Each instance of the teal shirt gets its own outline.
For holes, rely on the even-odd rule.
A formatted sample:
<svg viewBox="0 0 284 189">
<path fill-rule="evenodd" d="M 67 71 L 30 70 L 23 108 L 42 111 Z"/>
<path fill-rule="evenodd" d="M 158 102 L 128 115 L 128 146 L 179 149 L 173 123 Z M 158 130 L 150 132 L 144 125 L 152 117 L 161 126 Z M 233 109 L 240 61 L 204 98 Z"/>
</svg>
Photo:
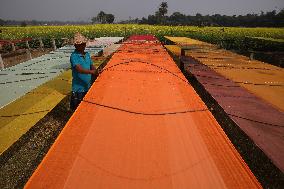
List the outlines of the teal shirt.
<svg viewBox="0 0 284 189">
<path fill-rule="evenodd" d="M 75 92 L 87 92 L 89 89 L 91 85 L 91 74 L 82 74 L 77 71 L 75 67 L 75 66 L 79 64 L 85 69 L 90 70 L 90 68 L 93 63 L 91 59 L 90 54 L 87 52 L 86 51 L 85 57 L 81 54 L 75 50 L 71 55 L 70 60 L 72 72 L 72 78 L 73 76 L 72 83 L 72 91 Z"/>
</svg>

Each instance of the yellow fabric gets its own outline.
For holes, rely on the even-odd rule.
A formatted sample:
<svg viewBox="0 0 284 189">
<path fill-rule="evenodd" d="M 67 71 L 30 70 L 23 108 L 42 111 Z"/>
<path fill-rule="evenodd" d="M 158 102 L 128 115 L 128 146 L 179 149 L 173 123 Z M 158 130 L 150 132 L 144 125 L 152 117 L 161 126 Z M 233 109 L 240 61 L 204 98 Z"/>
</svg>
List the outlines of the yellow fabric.
<svg viewBox="0 0 284 189">
<path fill-rule="evenodd" d="M 177 44 L 185 44 L 198 45 L 205 44 L 205 43 L 200 41 L 185 37 L 175 37 L 165 36 L 165 38 Z"/>
<path fill-rule="evenodd" d="M 0 110 L 0 116 L 5 116 L 16 115 L 11 117 L 0 117 L 0 155 L 24 134 L 51 110 L 71 91 L 71 71 L 66 71 L 59 76 L 33 90 Z M 16 116 L 20 114 L 28 114 L 26 115 Z M 39 113 L 33 113 L 37 111 Z"/>
<path fill-rule="evenodd" d="M 24 134 L 41 119 L 59 103 L 67 94 L 71 92 L 72 74 L 70 69 L 57 77 L 33 90 L 10 104 L 0 109 L 0 151 L 0 155 L 6 150 Z M 106 57 L 97 60 L 93 60 L 96 67 L 103 63 Z M 11 115 L 16 115 L 11 117 L 1 117 L 2 116 L 9 116 Z M 20 114 L 22 116 L 15 116 Z"/>
<path fill-rule="evenodd" d="M 188 51 L 186 51 L 186 55 L 192 57 L 197 60 L 201 63 L 206 65 L 225 77 L 230 79 L 236 82 L 248 82 L 258 84 L 262 84 L 283 85 L 281 86 L 256 85 L 240 83 L 239 85 L 245 88 L 252 93 L 261 98 L 280 110 L 284 111 L 284 69 L 268 64 L 255 60 L 249 60 L 249 58 L 223 49 L 219 49 L 215 47 L 210 44 L 206 45 L 207 43 L 201 42 L 200 48 L 193 49 Z M 199 43 L 194 40 L 188 38 L 180 37 L 165 37 L 168 39 L 173 41 L 173 42 L 189 46 L 193 44 L 196 48 Z M 167 45 L 166 48 L 171 52 L 179 56 L 181 51 L 179 46 L 175 45 Z"/>
</svg>

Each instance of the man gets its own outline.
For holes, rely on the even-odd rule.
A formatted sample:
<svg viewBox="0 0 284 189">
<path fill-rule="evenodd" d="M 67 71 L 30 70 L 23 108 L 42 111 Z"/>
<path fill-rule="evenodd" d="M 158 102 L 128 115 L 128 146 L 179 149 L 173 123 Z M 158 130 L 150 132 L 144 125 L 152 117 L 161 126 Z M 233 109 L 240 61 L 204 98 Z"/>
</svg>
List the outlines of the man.
<svg viewBox="0 0 284 189">
<path fill-rule="evenodd" d="M 70 105 L 71 110 L 75 110 L 78 106 L 86 94 L 89 89 L 91 85 L 91 76 L 92 74 L 96 74 L 96 70 L 95 66 L 94 66 L 89 53 L 85 51 L 87 40 L 82 34 L 78 33 L 76 33 L 74 37 L 74 42 L 75 50 L 71 55 L 70 60 L 72 72 L 72 91 Z"/>
</svg>

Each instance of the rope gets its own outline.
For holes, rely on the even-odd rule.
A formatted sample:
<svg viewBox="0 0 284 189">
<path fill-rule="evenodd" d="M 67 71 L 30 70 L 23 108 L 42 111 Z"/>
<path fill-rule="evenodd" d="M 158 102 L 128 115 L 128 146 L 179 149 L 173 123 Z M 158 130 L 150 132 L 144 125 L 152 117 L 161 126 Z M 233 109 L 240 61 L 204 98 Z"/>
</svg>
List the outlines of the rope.
<svg viewBox="0 0 284 189">
<path fill-rule="evenodd" d="M 13 81 L 9 81 L 0 83 L 0 85 L 8 84 L 17 82 L 21 82 L 30 81 L 36 79 L 40 79 L 47 78 L 50 76 L 41 76 L 43 77 L 39 77 L 33 78 L 25 79 Z M 46 73 L 41 72 L 43 73 L 39 72 L 36 72 L 38 73 L 29 73 L 15 74 L 16 75 L 25 75 L 40 74 L 48 74 Z M 60 80 L 69 82 L 69 80 L 61 78 L 56 78 Z M 59 73 L 57 72 L 48 72 L 51 73 Z M 6 75 L 8 75 L 7 73 Z"/>
<path fill-rule="evenodd" d="M 121 111 L 135 114 L 144 115 L 163 115 L 176 114 L 194 112 L 207 111 L 208 109 L 191 110 L 187 110 L 178 112 L 173 112 L 155 113 L 151 113 L 137 112 L 133 111 L 110 106 L 104 105 L 94 102 L 89 101 L 87 100 L 83 100 L 84 102 L 94 104 L 98 106 L 104 107 Z M 144 63 L 152 66 L 157 67 L 161 69 L 166 71 L 171 74 L 185 82 L 185 83 L 190 84 L 187 80 L 185 80 L 174 73 L 165 68 L 162 67 L 151 63 L 139 60 L 129 60 L 131 61 L 123 62 L 119 63 L 111 66 L 102 70 L 102 72 L 103 72 L 114 67 L 124 64 L 136 62 Z M 284 126 L 260 121 L 255 120 L 228 113 L 228 115 L 242 119 L 243 119 L 257 123 L 263 124 L 276 127 L 284 127 Z M 235 87 L 241 87 L 237 85 L 229 86 L 222 85 L 210 83 L 205 83 L 203 84 L 208 84 L 216 86 Z M 231 96 L 234 97 L 242 97 L 240 96 Z"/>
<path fill-rule="evenodd" d="M 261 83 L 257 83 L 240 81 L 233 81 L 234 83 L 243 84 L 251 85 L 264 86 L 277 87 L 275 86 L 279 87 L 283 87 L 284 85 L 284 84 L 277 84 Z M 205 78 L 216 79 L 223 79 L 228 81 L 232 81 L 229 79 L 220 77 L 216 77 L 208 76 L 198 74 L 194 74 L 192 75 Z"/>
<path fill-rule="evenodd" d="M 108 69 L 108 71 L 113 71 L 126 72 L 130 72 L 145 73 L 166 73 L 168 72 L 158 71 L 153 71 L 147 70 L 149 71 L 143 70 L 136 70 L 126 69 L 122 70 Z"/>
<path fill-rule="evenodd" d="M 51 110 L 42 110 L 40 111 L 32 112 L 19 114 L 9 115 L 0 115 L 0 117 L 6 118 L 15 117 L 29 115 L 38 114 L 39 113 L 48 112 Z"/>
<path fill-rule="evenodd" d="M 227 98 L 225 97 L 232 98 L 242 98 L 255 99 L 255 97 L 243 96 L 238 96 L 224 95 L 213 95 L 211 96 L 218 97 L 222 97 Z"/>
<path fill-rule="evenodd" d="M 46 70 L 68 70 L 72 68 L 44 68 L 42 69 L 5 69 L 1 71 L 31 71 Z M 0 74 L 1 75 L 9 75 L 7 74 Z"/>
<path fill-rule="evenodd" d="M 228 115 L 238 118 L 253 122 L 262 124 L 271 126 L 276 127 L 284 127 L 284 125 L 280 125 L 268 123 L 267 122 L 259 121 L 244 117 L 228 113 L 227 112 Z"/>
<path fill-rule="evenodd" d="M 106 71 L 114 67 L 125 64 L 132 63 L 137 63 L 137 62 L 146 64 L 156 67 L 165 71 L 176 77 L 184 82 L 188 84 L 191 84 L 188 81 L 183 78 L 182 78 L 176 74 L 163 67 L 159 66 L 155 64 L 139 60 L 131 60 L 129 61 L 123 62 L 116 64 L 113 65 L 103 69 L 101 72 L 102 74 L 105 70 Z"/>
<path fill-rule="evenodd" d="M 47 73 L 43 72 L 39 72 L 29 73 L 23 72 L 25 73 L 15 74 L 16 75 L 30 75 L 39 74 L 37 75 L 42 74 L 42 75 L 46 74 L 59 73 L 57 72 L 45 72 Z"/>
<path fill-rule="evenodd" d="M 4 82 L 0 83 L 0 85 L 8 84 L 12 83 L 21 82 L 30 81 L 36 79 L 41 79 L 50 77 L 48 76 L 43 76 L 41 77 L 32 78 L 21 80 L 12 81 Z"/>
<path fill-rule="evenodd" d="M 23 67 L 28 67 L 35 64 L 46 61 L 51 60 L 60 59 L 65 58 L 63 57 L 55 57 L 53 58 L 49 58 L 42 60 L 40 60 L 36 62 L 29 64 Z M 70 56 L 65 56 L 65 57 L 69 57 Z"/>
<path fill-rule="evenodd" d="M 202 109 L 188 110 L 172 112 L 153 113 L 141 112 L 134 111 L 120 108 L 106 105 L 101 104 L 87 100 L 86 101 L 85 99 L 81 101 L 83 102 L 96 105 L 102 107 L 107 108 L 124 112 L 138 115 L 153 116 L 171 115 L 178 114 L 183 114 L 188 113 L 199 112 L 208 111 L 208 109 L 206 108 Z"/>
<path fill-rule="evenodd" d="M 282 69 L 274 69 L 266 68 L 250 67 L 238 67 L 230 66 L 222 65 L 206 64 L 207 65 L 202 65 L 202 66 L 206 67 L 210 66 L 212 67 L 216 67 L 211 69 L 215 69 L 221 68 L 230 69 L 235 69 L 248 70 L 246 69 L 251 70 L 249 69 L 258 70 L 263 70 L 278 71 L 282 71 Z M 194 58 L 192 58 L 196 61 L 197 61 L 201 64 L 202 64 L 202 61 L 201 60 L 197 60 Z M 193 67 L 197 66 L 201 66 L 199 65 L 192 65 Z"/>
<path fill-rule="evenodd" d="M 222 87 L 233 88 L 237 88 L 242 86 L 234 85 L 225 85 L 212 83 L 202 82 L 202 84 L 215 86 Z"/>
<path fill-rule="evenodd" d="M 122 64 L 125 64 L 133 62 L 138 62 L 147 64 L 152 66 L 157 67 L 160 69 L 164 70 L 169 73 L 180 79 L 185 82 L 185 83 L 190 84 L 188 81 L 180 77 L 176 74 L 163 67 L 159 66 L 155 64 L 139 60 L 129 60 L 131 61 L 122 62 L 114 65 L 107 68 L 103 69 L 101 73 L 104 72 L 104 71 Z M 280 87 L 284 86 L 284 84 L 277 84 L 257 83 L 247 82 L 237 81 L 234 83 L 250 85 L 263 86 L 276 87 Z M 229 86 L 231 85 L 224 85 L 220 84 L 206 83 L 206 82 L 203 84 L 213 85 L 211 86 L 228 87 L 241 87 L 236 85 Z M 202 77 L 206 77 L 210 78 L 210 76 L 208 76 L 196 75 Z M 222 79 L 217 77 L 213 79 Z M 225 79 L 228 80 L 230 79 Z M 213 78 L 212 76 L 211 78 Z"/>
<path fill-rule="evenodd" d="M 49 92 L 51 91 L 48 91 L 44 92 L 29 92 L 25 94 L 34 94 L 39 95 L 37 94 L 50 95 L 58 95 L 58 93 L 56 94 Z M 66 96 L 70 94 L 71 93 L 62 93 L 60 92 L 61 95 L 65 95 Z"/>
</svg>

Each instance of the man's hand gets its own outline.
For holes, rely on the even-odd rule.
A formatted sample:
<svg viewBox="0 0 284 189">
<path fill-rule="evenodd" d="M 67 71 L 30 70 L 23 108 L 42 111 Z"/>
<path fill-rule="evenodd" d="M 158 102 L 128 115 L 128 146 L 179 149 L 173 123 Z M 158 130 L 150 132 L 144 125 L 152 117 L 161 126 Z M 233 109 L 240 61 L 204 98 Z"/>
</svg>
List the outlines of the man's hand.
<svg viewBox="0 0 284 189">
<path fill-rule="evenodd" d="M 103 69 L 98 69 L 98 74 L 101 74 L 103 71 Z"/>
<path fill-rule="evenodd" d="M 78 64 L 78 65 L 75 66 L 76 70 L 80 73 L 85 74 L 96 74 L 96 69 L 92 70 L 89 70 L 82 68 L 82 66 Z"/>
</svg>

